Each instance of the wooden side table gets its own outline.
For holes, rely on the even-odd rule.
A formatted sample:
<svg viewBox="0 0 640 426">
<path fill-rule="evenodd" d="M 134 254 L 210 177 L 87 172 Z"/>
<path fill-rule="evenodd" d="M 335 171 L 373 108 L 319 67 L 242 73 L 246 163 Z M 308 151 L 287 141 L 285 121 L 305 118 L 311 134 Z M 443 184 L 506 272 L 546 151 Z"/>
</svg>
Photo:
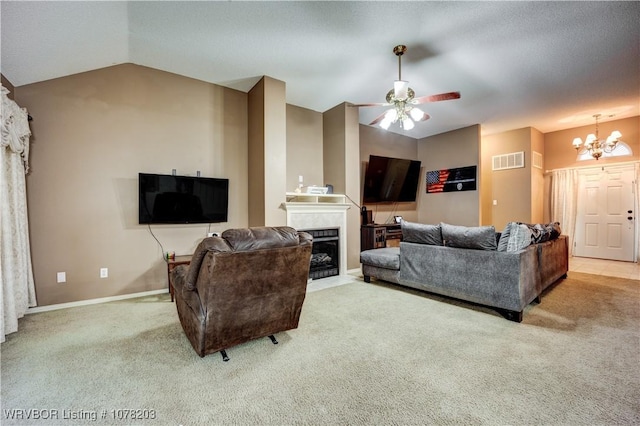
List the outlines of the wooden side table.
<svg viewBox="0 0 640 426">
<path fill-rule="evenodd" d="M 168 259 L 167 262 L 168 289 L 171 296 L 171 301 L 174 302 L 174 291 L 173 286 L 171 282 L 171 272 L 179 265 L 189 265 L 192 257 L 192 255 L 179 255 L 172 259 Z"/>
</svg>

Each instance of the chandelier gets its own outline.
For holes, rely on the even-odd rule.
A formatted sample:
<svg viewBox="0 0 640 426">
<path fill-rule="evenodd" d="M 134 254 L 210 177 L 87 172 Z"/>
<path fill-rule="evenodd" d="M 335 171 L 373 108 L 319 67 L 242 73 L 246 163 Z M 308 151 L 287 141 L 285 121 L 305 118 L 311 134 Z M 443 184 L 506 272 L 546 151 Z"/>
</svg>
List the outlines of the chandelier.
<svg viewBox="0 0 640 426">
<path fill-rule="evenodd" d="M 598 129 L 598 121 L 602 114 L 596 114 L 592 116 L 595 118 L 596 124 L 595 134 L 588 134 L 583 144 L 582 139 L 578 137 L 574 139 L 572 143 L 577 152 L 583 146 L 585 151 L 590 153 L 589 154 L 597 160 L 605 153 L 609 154 L 616 149 L 618 142 L 622 135 L 619 131 L 615 130 L 604 140 L 599 139 Z"/>
</svg>

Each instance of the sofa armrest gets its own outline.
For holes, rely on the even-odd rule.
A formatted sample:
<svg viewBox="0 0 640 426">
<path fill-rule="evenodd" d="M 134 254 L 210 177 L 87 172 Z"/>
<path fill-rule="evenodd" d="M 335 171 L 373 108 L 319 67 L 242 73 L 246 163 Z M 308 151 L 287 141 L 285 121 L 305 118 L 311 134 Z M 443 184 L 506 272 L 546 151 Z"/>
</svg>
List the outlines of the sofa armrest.
<svg viewBox="0 0 640 426">
<path fill-rule="evenodd" d="M 203 310 L 200 298 L 195 288 L 190 289 L 186 281 L 188 276 L 189 266 L 185 265 L 179 265 L 171 272 L 171 280 L 175 297 L 183 300 L 191 309 L 198 319 L 203 316 Z"/>
</svg>

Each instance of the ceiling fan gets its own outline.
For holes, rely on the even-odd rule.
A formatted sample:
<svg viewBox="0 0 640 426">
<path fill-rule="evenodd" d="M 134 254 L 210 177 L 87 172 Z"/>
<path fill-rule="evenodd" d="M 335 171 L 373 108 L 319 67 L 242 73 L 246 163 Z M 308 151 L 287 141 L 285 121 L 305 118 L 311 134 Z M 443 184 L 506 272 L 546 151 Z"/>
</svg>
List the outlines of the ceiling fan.
<svg viewBox="0 0 640 426">
<path fill-rule="evenodd" d="M 406 45 L 399 45 L 393 48 L 394 53 L 398 58 L 398 69 L 399 75 L 398 80 L 394 81 L 394 88 L 389 91 L 386 96 L 386 103 L 378 103 L 356 104 L 351 106 L 358 107 L 387 106 L 392 107 L 372 121 L 370 125 L 379 124 L 385 131 L 393 123 L 400 122 L 401 127 L 406 130 L 410 130 L 415 126 L 414 122 L 425 121 L 431 117 L 415 105 L 446 100 L 460 99 L 460 92 L 451 92 L 415 98 L 415 92 L 408 85 L 408 81 L 403 81 L 401 77 L 401 57 L 407 50 Z"/>
</svg>

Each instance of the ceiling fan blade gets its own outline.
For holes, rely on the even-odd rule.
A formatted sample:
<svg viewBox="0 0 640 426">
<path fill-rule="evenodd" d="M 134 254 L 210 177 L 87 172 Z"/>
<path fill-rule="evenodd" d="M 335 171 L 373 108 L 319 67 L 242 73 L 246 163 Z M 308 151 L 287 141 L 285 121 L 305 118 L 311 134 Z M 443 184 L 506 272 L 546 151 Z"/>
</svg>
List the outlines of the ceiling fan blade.
<svg viewBox="0 0 640 426">
<path fill-rule="evenodd" d="M 423 115 L 417 119 L 414 119 L 414 121 L 425 121 L 431 118 L 429 114 L 425 113 L 423 113 Z"/>
<path fill-rule="evenodd" d="M 458 99 L 460 98 L 460 92 L 449 92 L 435 95 L 423 96 L 424 97 L 415 98 L 411 103 L 415 104 L 419 104 L 433 102 Z"/>
<path fill-rule="evenodd" d="M 374 125 L 380 122 L 384 119 L 387 113 L 385 110 L 385 112 L 381 114 L 372 121 L 369 125 Z"/>
<path fill-rule="evenodd" d="M 354 107 L 370 107 L 389 106 L 393 104 L 385 103 L 367 103 L 365 104 L 349 104 L 349 106 Z"/>
</svg>

